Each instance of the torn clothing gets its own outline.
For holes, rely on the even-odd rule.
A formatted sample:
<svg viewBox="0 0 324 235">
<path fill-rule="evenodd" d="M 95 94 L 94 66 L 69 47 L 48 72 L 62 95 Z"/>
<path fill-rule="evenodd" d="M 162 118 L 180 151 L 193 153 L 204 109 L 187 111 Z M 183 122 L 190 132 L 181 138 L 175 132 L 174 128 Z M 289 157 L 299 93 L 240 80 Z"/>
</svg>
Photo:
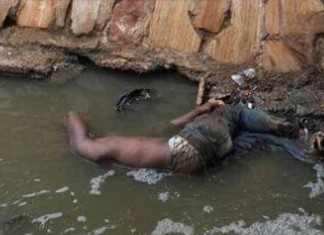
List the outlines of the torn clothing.
<svg viewBox="0 0 324 235">
<path fill-rule="evenodd" d="M 233 150 L 233 141 L 238 134 L 243 132 L 262 133 L 275 134 L 273 135 L 291 137 L 297 133 L 297 128 L 290 123 L 282 119 L 266 114 L 265 112 L 249 109 L 243 106 L 225 106 L 215 110 L 211 113 L 200 116 L 192 122 L 188 124 L 181 130 L 177 136 L 173 137 L 169 140 L 169 145 L 172 155 L 169 169 L 175 172 L 191 173 L 212 167 L 221 163 L 226 156 Z"/>
<path fill-rule="evenodd" d="M 175 135 L 177 136 L 174 136 L 168 140 L 168 145 L 172 155 L 171 160 L 168 166 L 168 170 L 172 172 L 179 172 L 187 174 L 195 172 L 198 172 L 203 170 L 205 166 L 205 162 L 202 157 L 200 153 L 185 139 L 179 135 Z"/>
</svg>

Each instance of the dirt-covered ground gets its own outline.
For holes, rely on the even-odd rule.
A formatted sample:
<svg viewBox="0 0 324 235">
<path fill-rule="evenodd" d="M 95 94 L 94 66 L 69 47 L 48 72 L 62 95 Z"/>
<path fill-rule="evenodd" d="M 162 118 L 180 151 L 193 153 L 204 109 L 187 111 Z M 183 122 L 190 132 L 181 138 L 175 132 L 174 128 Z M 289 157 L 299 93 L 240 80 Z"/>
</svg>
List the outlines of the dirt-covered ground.
<svg viewBox="0 0 324 235">
<path fill-rule="evenodd" d="M 205 97 L 206 99 L 210 97 L 221 97 L 228 103 L 244 103 L 258 109 L 262 109 L 288 118 L 298 117 L 301 127 L 305 127 L 311 132 L 321 129 L 324 130 L 324 71 L 317 68 L 311 68 L 306 71 L 298 73 L 279 74 L 271 74 L 260 71 L 256 71 L 256 78 L 245 79 L 243 85 L 240 86 L 231 79 L 231 75 L 239 73 L 240 69 L 234 70 L 230 70 L 221 73 L 217 76 L 212 76 L 208 78 Z"/>
</svg>

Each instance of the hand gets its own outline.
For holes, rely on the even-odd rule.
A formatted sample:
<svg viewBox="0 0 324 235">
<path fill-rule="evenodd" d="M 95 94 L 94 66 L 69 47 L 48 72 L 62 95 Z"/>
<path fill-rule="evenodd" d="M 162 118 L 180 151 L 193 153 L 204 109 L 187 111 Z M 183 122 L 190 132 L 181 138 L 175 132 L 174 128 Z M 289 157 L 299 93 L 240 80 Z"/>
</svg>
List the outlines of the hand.
<svg viewBox="0 0 324 235">
<path fill-rule="evenodd" d="M 225 103 L 221 100 L 209 99 L 211 100 L 209 100 L 205 103 L 202 105 L 198 107 L 197 108 L 199 113 L 202 114 L 208 113 L 215 109 L 216 107 L 220 107 L 225 106 Z"/>
</svg>

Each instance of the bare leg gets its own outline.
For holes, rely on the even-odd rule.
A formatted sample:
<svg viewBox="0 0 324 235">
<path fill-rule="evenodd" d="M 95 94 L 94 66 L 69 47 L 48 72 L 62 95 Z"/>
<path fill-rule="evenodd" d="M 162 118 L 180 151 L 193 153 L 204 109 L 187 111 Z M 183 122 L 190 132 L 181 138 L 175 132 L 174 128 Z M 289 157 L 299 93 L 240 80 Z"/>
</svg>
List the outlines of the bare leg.
<svg viewBox="0 0 324 235">
<path fill-rule="evenodd" d="M 89 138 L 87 134 L 87 129 L 85 123 L 80 117 L 80 116 L 73 112 L 68 112 L 66 119 L 66 124 L 69 141 L 69 144 L 73 151 L 89 160 L 98 162 L 99 161 L 113 161 L 119 164 L 132 167 L 143 167 L 166 168 L 170 160 L 171 154 L 167 143 L 165 139 L 161 138 L 130 137 L 125 137 L 111 136 L 94 139 Z"/>
</svg>

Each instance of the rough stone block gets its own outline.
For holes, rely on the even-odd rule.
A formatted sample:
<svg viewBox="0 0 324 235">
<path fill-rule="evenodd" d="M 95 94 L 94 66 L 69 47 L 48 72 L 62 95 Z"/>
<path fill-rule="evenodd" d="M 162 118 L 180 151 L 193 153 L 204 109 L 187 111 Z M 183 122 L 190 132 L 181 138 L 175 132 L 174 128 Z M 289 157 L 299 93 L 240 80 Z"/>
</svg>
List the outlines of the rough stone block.
<svg viewBox="0 0 324 235">
<path fill-rule="evenodd" d="M 141 17 L 144 13 L 143 11 L 144 7 L 144 0 L 122 0 L 115 5 L 112 16 L 111 25 L 109 33 L 109 40 L 117 42 L 132 42 L 139 43 L 140 38 L 144 35 L 138 35 L 137 30 L 144 31 L 138 28 L 140 28 L 139 22 Z"/>
<path fill-rule="evenodd" d="M 55 0 L 57 1 L 55 9 L 56 9 L 56 25 L 60 27 L 64 27 L 65 25 L 66 17 L 69 6 L 71 2 L 71 0 Z"/>
<path fill-rule="evenodd" d="M 246 1 L 238 0 L 232 0 L 231 15 L 230 25 L 219 33 L 211 43 L 206 47 L 204 52 L 211 56 L 219 62 L 227 64 L 239 64 L 252 62 L 255 56 L 259 53 L 260 49 L 261 40 L 263 36 L 262 27 L 263 29 L 264 9 L 264 0 L 250 0 Z"/>
<path fill-rule="evenodd" d="M 303 68 L 301 68 L 301 64 L 299 60 L 292 50 L 289 49 L 283 42 L 279 40 L 274 40 L 276 41 L 270 41 L 266 42 L 264 46 L 263 65 L 264 68 L 269 71 L 284 72 L 299 71 Z"/>
<path fill-rule="evenodd" d="M 22 27 L 29 27 L 48 28 L 55 20 L 55 9 L 56 1 L 58 0 L 22 0 L 20 4 L 20 9 L 21 9 L 18 15 L 17 24 Z"/>
<path fill-rule="evenodd" d="M 324 3 L 320 0 L 305 0 L 296 2 L 296 0 L 269 0 L 267 4 L 266 11 L 266 16 L 265 20 L 266 30 L 270 35 L 274 35 L 279 34 L 282 36 L 302 34 L 309 30 L 310 26 L 310 20 L 315 16 L 320 13 L 324 11 Z M 324 24 L 324 22 L 317 22 L 320 24 Z"/>
<path fill-rule="evenodd" d="M 280 8 L 280 4 L 282 3 L 277 0 L 269 0 L 266 5 L 266 10 L 265 23 L 266 31 L 271 35 L 278 35 L 280 32 L 280 14 L 281 16 Z"/>
<path fill-rule="evenodd" d="M 190 21 L 189 14 L 188 15 L 190 1 L 186 0 L 157 0 L 150 27 L 149 39 L 149 43 L 151 47 L 156 48 L 172 48 L 179 51 L 186 53 L 193 53 L 198 52 L 201 44 L 201 39 L 192 26 Z"/>
<path fill-rule="evenodd" d="M 220 31 L 223 25 L 226 14 L 230 8 L 230 4 L 229 0 L 218 0 L 214 1 L 206 0 L 196 0 L 193 2 L 193 6 L 191 12 L 193 16 L 193 22 L 192 20 L 193 26 L 197 28 L 206 30 L 213 33 L 216 33 Z"/>
<path fill-rule="evenodd" d="M 72 23 L 71 27 L 74 34 L 79 35 L 83 34 L 87 34 L 94 30 L 94 29 L 98 15 L 100 4 L 100 0 L 73 0 L 72 5 L 72 11 L 71 15 Z"/>
<path fill-rule="evenodd" d="M 96 24 L 98 28 L 98 30 L 102 30 L 106 25 L 108 21 L 111 17 L 111 14 L 113 6 L 115 2 L 115 0 L 101 0 L 100 3 L 98 15 L 97 19 Z"/>
</svg>

